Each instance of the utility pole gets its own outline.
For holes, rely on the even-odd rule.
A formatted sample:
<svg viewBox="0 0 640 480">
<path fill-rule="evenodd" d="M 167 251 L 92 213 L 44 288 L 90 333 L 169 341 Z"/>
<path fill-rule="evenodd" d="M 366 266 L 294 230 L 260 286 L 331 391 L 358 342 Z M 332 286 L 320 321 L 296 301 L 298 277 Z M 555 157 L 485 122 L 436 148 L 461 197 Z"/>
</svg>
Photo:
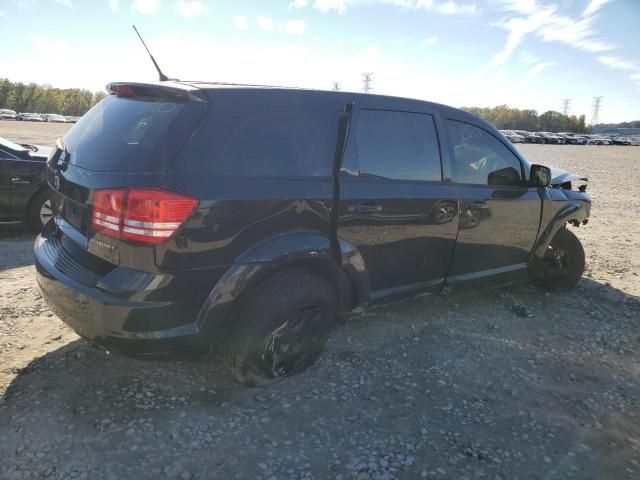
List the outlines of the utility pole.
<svg viewBox="0 0 640 480">
<path fill-rule="evenodd" d="M 597 97 L 593 97 L 593 103 L 592 105 L 593 111 L 592 115 L 591 124 L 593 126 L 597 124 L 599 119 L 599 113 L 603 96 L 595 96 Z"/>
<path fill-rule="evenodd" d="M 571 100 L 570 98 L 564 98 L 566 99 L 562 99 L 562 112 L 564 116 L 568 116 L 569 115 Z"/>
<path fill-rule="evenodd" d="M 363 82 L 363 89 L 364 93 L 368 94 L 370 92 L 373 75 L 373 73 L 367 72 L 366 72 L 362 74 Z"/>
<path fill-rule="evenodd" d="M 336 81 L 332 82 L 332 90 L 335 91 L 340 91 L 341 89 L 341 84 L 339 81 Z"/>
</svg>

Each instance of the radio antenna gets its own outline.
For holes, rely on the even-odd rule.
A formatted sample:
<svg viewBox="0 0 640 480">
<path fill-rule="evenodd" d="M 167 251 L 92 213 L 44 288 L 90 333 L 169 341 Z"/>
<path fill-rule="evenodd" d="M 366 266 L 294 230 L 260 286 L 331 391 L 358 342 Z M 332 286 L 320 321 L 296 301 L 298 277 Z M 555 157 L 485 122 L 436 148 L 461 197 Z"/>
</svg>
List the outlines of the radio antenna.
<svg viewBox="0 0 640 480">
<path fill-rule="evenodd" d="M 143 39 L 137 29 L 135 25 L 132 25 L 135 31 L 143 45 L 150 57 L 155 67 L 158 72 L 160 81 L 166 81 L 170 80 L 161 70 L 155 59 L 151 53 Z"/>
</svg>

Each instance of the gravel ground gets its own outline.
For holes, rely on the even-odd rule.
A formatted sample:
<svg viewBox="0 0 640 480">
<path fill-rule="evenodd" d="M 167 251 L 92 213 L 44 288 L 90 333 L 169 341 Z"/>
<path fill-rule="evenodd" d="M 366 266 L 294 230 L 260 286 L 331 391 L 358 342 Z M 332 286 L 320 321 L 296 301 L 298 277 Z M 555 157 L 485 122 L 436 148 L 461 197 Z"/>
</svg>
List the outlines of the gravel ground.
<svg viewBox="0 0 640 480">
<path fill-rule="evenodd" d="M 564 294 L 543 294 L 524 286 L 459 295 L 425 297 L 372 311 L 336 331 L 319 363 L 306 372 L 265 389 L 249 389 L 236 385 L 217 360 L 199 363 L 135 361 L 92 349 L 47 311 L 35 285 L 31 255 L 32 237 L 13 229 L 0 230 L 0 479 L 83 479 L 168 478 L 184 479 L 239 478 L 262 479 L 553 479 L 640 479 L 640 269 L 640 195 L 640 147 L 525 146 L 521 148 L 530 160 L 589 175 L 594 204 L 591 222 L 578 230 L 587 251 L 588 269 L 577 291 Z M 536 315 L 532 318 L 517 317 L 509 308 L 520 300 Z"/>
</svg>

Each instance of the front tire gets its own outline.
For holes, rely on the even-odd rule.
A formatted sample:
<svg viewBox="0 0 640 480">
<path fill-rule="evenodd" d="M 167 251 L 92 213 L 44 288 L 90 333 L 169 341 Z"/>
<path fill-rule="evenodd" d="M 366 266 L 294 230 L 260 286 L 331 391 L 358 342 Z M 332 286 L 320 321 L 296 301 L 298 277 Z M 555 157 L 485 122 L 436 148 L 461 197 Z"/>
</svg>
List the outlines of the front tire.
<svg viewBox="0 0 640 480">
<path fill-rule="evenodd" d="M 239 382 L 252 386 L 266 386 L 281 378 L 299 373 L 314 363 L 321 353 L 337 320 L 338 314 L 338 298 L 336 290 L 329 282 L 309 269 L 296 267 L 277 272 L 257 287 L 250 295 L 236 317 L 234 329 L 228 338 L 224 349 L 226 364 Z"/>
<path fill-rule="evenodd" d="M 538 269 L 537 269 L 533 283 L 540 288 L 546 291 L 569 291 L 576 287 L 585 269 L 585 255 L 583 247 L 580 241 L 572 232 L 563 226 L 557 233 L 551 242 Z"/>
</svg>

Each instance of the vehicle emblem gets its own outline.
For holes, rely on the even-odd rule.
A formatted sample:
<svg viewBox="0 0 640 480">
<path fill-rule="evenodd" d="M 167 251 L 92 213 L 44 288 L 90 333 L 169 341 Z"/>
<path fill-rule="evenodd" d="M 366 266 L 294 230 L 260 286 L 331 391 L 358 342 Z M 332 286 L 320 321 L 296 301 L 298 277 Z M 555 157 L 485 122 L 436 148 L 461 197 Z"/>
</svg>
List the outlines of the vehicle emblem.
<svg viewBox="0 0 640 480">
<path fill-rule="evenodd" d="M 58 176 L 54 176 L 54 177 L 53 181 L 55 190 L 59 190 L 60 188 L 60 178 Z"/>
</svg>

